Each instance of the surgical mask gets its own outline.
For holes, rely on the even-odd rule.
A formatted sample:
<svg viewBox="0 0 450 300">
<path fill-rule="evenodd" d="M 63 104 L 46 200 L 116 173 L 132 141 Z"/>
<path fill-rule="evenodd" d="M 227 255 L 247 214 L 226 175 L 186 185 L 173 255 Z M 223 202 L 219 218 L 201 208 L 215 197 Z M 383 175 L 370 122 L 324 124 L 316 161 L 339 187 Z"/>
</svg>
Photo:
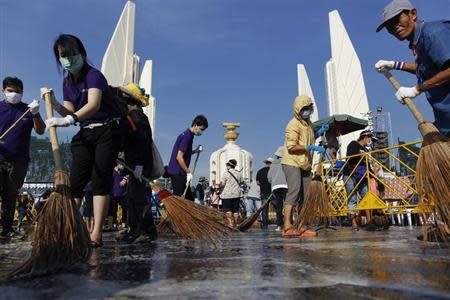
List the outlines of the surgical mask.
<svg viewBox="0 0 450 300">
<path fill-rule="evenodd" d="M 203 132 L 203 130 L 200 130 L 196 132 L 195 135 L 197 136 L 201 136 Z"/>
<path fill-rule="evenodd" d="M 76 74 L 80 71 L 83 66 L 84 62 L 82 57 L 81 54 L 79 54 L 69 57 L 60 57 L 59 60 L 63 68 L 72 74 Z"/>
<path fill-rule="evenodd" d="M 301 113 L 300 114 L 302 119 L 308 119 L 312 113 L 313 111 L 309 109 L 301 111 Z"/>
<path fill-rule="evenodd" d="M 5 93 L 5 97 L 6 101 L 12 104 L 16 104 L 20 102 L 22 98 L 22 94 L 14 92 L 9 92 L 11 93 Z"/>
</svg>

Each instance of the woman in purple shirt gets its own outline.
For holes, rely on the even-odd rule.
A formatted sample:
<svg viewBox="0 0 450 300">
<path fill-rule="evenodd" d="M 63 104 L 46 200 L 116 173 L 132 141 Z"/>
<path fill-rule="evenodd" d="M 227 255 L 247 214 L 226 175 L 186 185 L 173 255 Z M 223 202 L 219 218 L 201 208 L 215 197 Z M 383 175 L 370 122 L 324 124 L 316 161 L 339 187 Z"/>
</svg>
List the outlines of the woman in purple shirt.
<svg viewBox="0 0 450 300">
<path fill-rule="evenodd" d="M 81 41 L 73 35 L 63 34 L 56 39 L 53 48 L 55 57 L 59 66 L 63 68 L 64 77 L 63 86 L 63 97 L 65 110 L 61 112 L 62 118 L 53 118 L 46 120 L 47 126 L 61 126 L 65 127 L 79 123 L 81 128 L 79 132 L 74 136 L 71 143 L 72 161 L 70 176 L 71 190 L 76 202 L 80 205 L 83 194 L 83 189 L 90 180 L 93 194 L 95 224 L 91 235 L 92 247 L 102 247 L 102 229 L 109 202 L 109 195 L 112 184 L 112 174 L 117 156 L 120 137 L 119 126 L 119 114 L 114 108 L 114 100 L 111 96 L 106 78 L 101 72 L 90 65 L 87 61 L 87 53 Z"/>
</svg>

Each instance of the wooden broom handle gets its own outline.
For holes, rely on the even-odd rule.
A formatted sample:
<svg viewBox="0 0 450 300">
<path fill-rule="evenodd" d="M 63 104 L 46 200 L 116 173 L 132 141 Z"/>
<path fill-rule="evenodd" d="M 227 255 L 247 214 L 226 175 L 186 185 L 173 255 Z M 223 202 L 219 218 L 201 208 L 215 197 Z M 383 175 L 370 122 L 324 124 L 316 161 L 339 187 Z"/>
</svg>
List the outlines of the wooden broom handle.
<svg viewBox="0 0 450 300">
<path fill-rule="evenodd" d="M 0 140 L 3 140 L 6 135 L 23 119 L 31 110 L 31 108 L 28 108 L 12 125 L 0 136 Z"/>
<path fill-rule="evenodd" d="M 417 108 L 413 102 L 411 98 L 407 97 L 402 99 L 414 116 L 416 120 L 420 123 L 427 122 L 422 114 Z M 399 83 L 393 76 L 389 71 L 385 70 L 382 72 L 392 85 L 397 91 L 401 87 Z"/>
<path fill-rule="evenodd" d="M 190 174 L 194 175 L 195 173 L 198 161 L 200 152 L 197 152 L 196 158 L 194 163 L 194 167 L 192 173 Z M 187 191 L 190 186 L 190 182 L 187 182 L 186 185 L 185 189 L 182 196 L 184 198 L 186 195 Z M 190 179 L 193 180 L 193 179 L 194 178 Z"/>
<path fill-rule="evenodd" d="M 50 138 L 55 164 L 56 170 L 64 170 L 63 167 L 63 163 L 60 151 L 59 143 L 58 141 L 56 127 L 51 127 L 47 130 L 49 130 Z M 49 93 L 45 93 L 44 98 L 46 106 L 47 118 L 49 119 L 53 117 L 53 112 L 52 101 L 53 97 L 54 99 L 53 92 Z"/>
</svg>

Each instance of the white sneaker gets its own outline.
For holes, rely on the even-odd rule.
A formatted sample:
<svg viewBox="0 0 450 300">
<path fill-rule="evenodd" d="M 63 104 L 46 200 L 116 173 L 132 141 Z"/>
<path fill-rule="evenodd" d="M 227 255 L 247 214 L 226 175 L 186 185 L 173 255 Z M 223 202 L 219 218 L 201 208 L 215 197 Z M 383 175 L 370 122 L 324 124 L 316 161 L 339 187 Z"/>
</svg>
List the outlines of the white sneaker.
<svg viewBox="0 0 450 300">
<path fill-rule="evenodd" d="M 282 230 L 280 226 L 277 226 L 275 230 L 276 231 L 278 232 Z"/>
</svg>

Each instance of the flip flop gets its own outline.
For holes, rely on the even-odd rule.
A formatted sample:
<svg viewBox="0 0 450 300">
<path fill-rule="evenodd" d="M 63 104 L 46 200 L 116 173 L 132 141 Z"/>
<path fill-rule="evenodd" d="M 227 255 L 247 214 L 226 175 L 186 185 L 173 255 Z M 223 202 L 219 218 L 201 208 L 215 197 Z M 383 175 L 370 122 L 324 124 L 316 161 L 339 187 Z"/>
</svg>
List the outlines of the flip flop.
<svg viewBox="0 0 450 300">
<path fill-rule="evenodd" d="M 283 230 L 282 232 L 282 236 L 287 238 L 291 238 L 298 237 L 302 234 L 293 227 L 289 227 L 289 228 Z"/>
</svg>

